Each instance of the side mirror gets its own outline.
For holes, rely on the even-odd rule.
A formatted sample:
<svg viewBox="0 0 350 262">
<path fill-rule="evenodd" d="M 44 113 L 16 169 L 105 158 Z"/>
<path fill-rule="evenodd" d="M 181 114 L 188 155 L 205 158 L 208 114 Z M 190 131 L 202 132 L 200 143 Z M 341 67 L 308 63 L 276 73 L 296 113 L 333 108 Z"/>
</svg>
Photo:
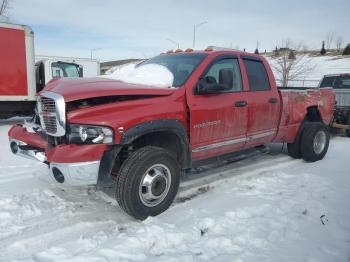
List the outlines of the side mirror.
<svg viewBox="0 0 350 262">
<path fill-rule="evenodd" d="M 206 76 L 205 78 L 205 82 L 209 84 L 213 84 L 217 83 L 215 77 L 211 76 Z"/>
<path fill-rule="evenodd" d="M 217 83 L 215 78 L 211 76 L 206 76 L 208 77 L 202 78 L 199 80 L 195 89 L 195 93 L 196 95 L 215 94 L 221 93 L 221 92 L 229 90 L 225 85 Z"/>
<path fill-rule="evenodd" d="M 79 77 L 81 77 L 82 79 L 83 75 L 83 67 L 81 66 L 80 65 L 78 71 Z"/>
</svg>

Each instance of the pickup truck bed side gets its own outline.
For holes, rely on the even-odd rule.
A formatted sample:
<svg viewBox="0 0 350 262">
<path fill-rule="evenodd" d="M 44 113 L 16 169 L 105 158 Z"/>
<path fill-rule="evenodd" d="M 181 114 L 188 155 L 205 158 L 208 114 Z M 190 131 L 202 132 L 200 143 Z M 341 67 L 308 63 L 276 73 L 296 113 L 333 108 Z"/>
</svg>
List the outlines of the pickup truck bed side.
<svg viewBox="0 0 350 262">
<path fill-rule="evenodd" d="M 282 107 L 282 112 L 279 126 L 279 130 L 274 142 L 286 142 L 291 143 L 294 141 L 301 124 L 304 120 L 313 120 L 322 121 L 326 126 L 331 122 L 333 111 L 328 109 L 335 107 L 334 98 L 334 91 L 330 88 L 322 88 L 320 89 L 308 89 L 302 90 L 284 89 L 280 90 L 281 97 L 283 102 Z M 307 117 L 314 118 L 312 119 L 307 119 Z"/>
</svg>

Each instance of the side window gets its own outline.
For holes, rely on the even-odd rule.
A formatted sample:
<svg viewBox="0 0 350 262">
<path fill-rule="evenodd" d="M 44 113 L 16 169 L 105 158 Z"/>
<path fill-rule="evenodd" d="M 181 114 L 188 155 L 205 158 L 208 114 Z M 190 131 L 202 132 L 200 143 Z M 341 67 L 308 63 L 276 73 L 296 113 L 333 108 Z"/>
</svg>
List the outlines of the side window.
<svg viewBox="0 0 350 262">
<path fill-rule="evenodd" d="M 237 59 L 233 59 L 229 58 L 231 59 L 223 59 L 211 65 L 209 69 L 205 75 L 205 78 L 210 79 L 212 83 L 214 83 L 227 86 L 227 90 L 230 92 L 231 91 L 242 91 L 242 85 L 241 74 L 239 64 Z"/>
<path fill-rule="evenodd" d="M 57 63 L 53 63 L 51 64 L 52 72 L 52 77 L 54 78 L 59 77 L 63 77 L 64 75 L 64 74 L 63 70 L 59 67 Z"/>
<path fill-rule="evenodd" d="M 244 62 L 246 69 L 249 83 L 249 87 L 251 91 L 260 91 L 271 90 L 270 86 L 268 76 L 265 68 L 263 63 L 260 61 L 248 60 L 244 60 Z"/>
</svg>

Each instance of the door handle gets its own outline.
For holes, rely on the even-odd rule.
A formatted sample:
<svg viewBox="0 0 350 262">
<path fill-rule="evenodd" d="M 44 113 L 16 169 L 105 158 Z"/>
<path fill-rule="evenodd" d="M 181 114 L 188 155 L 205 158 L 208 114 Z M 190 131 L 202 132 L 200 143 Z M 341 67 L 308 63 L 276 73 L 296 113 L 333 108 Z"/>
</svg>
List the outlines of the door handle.
<svg viewBox="0 0 350 262">
<path fill-rule="evenodd" d="M 267 101 L 271 104 L 273 104 L 278 103 L 278 99 L 276 98 L 271 98 Z"/>
<path fill-rule="evenodd" d="M 247 102 L 245 101 L 238 101 L 236 102 L 235 103 L 235 107 L 243 107 L 247 106 Z"/>
</svg>

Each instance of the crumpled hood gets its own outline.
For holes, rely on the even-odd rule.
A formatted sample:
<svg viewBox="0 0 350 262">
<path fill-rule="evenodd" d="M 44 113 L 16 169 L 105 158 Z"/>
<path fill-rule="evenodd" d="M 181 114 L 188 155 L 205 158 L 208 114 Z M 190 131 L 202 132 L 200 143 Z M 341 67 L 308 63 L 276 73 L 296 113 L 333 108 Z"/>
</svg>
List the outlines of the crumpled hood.
<svg viewBox="0 0 350 262">
<path fill-rule="evenodd" d="M 170 88 L 155 88 L 151 86 L 127 83 L 115 80 L 106 79 L 101 77 L 94 78 L 63 78 L 55 79 L 49 82 L 45 87 L 43 91 L 48 91 L 63 95 L 65 102 L 69 102 L 84 99 L 107 96 L 128 95 L 155 95 L 164 96 L 172 94 L 175 90 Z"/>
</svg>

